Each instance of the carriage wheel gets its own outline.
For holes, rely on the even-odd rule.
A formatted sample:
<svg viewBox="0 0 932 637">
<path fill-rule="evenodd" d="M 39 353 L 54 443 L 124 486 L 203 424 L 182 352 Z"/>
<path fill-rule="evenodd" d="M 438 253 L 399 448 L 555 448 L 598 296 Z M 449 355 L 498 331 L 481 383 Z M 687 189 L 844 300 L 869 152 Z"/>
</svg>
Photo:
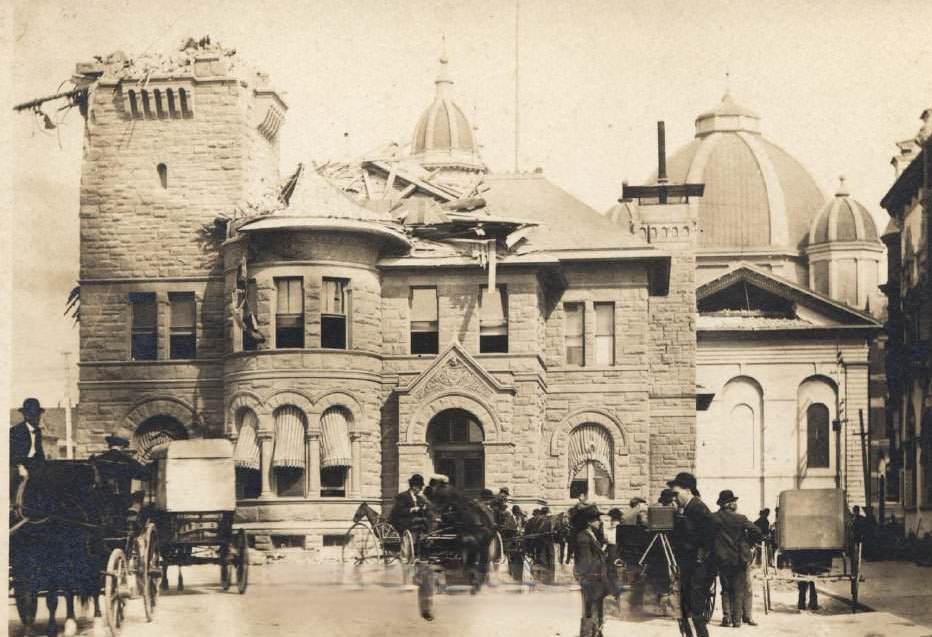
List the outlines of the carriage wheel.
<svg viewBox="0 0 932 637">
<path fill-rule="evenodd" d="M 118 637 L 124 618 L 126 596 L 129 588 L 129 577 L 126 557 L 122 549 L 114 549 L 109 556 L 105 577 L 104 596 L 105 616 L 112 637 Z"/>
<path fill-rule="evenodd" d="M 141 588 L 145 613 L 147 621 L 151 622 L 154 616 L 160 590 L 160 586 L 163 578 L 162 573 L 162 563 L 158 540 L 158 533 L 151 523 L 146 526 L 141 542 L 140 554 L 142 558 L 142 584 Z"/>
<path fill-rule="evenodd" d="M 407 529 L 402 533 L 399 557 L 402 563 L 410 565 L 414 563 L 416 555 L 415 554 L 415 546 L 413 536 L 413 534 Z"/>
<path fill-rule="evenodd" d="M 38 595 L 30 591 L 21 591 L 15 590 L 15 596 L 16 606 L 21 621 L 27 633 L 34 622 L 36 617 L 38 602 Z"/>
<path fill-rule="evenodd" d="M 504 550 L 503 540 L 500 533 L 496 532 L 490 542 L 488 549 L 488 562 L 496 566 L 500 565 L 503 562 Z"/>
<path fill-rule="evenodd" d="M 342 550 L 342 558 L 344 562 L 352 562 L 358 565 L 374 557 L 379 557 L 382 553 L 380 544 L 372 528 L 367 523 L 357 522 L 347 532 L 347 537 Z"/>
<path fill-rule="evenodd" d="M 716 580 L 717 578 L 712 580 L 710 593 L 706 601 L 706 605 L 703 614 L 706 622 L 710 622 L 715 609 L 715 600 L 717 592 Z"/>
<path fill-rule="evenodd" d="M 399 558 L 402 545 L 402 540 L 397 531 L 390 523 L 383 521 L 378 521 L 375 526 L 375 533 L 380 539 L 383 553 L 381 557 L 386 565 L 395 559 Z"/>
<path fill-rule="evenodd" d="M 235 572 L 237 584 L 237 589 L 240 594 L 245 594 L 248 584 L 248 572 L 249 568 L 248 549 L 248 538 L 245 529 L 240 529 L 237 533 L 234 540 L 234 545 L 235 551 L 233 564 L 235 568 Z"/>
</svg>

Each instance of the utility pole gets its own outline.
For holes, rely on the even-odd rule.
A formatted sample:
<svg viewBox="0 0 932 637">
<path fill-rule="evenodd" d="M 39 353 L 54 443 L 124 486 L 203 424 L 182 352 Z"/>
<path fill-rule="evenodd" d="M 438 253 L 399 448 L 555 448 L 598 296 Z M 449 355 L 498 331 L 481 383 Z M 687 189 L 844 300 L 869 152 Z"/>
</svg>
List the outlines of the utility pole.
<svg viewBox="0 0 932 637">
<path fill-rule="evenodd" d="M 65 388 L 64 392 L 65 400 L 65 431 L 66 459 L 72 460 L 74 456 L 73 445 L 72 418 L 71 379 L 71 373 L 70 360 L 71 352 L 65 350 L 62 354 L 65 371 Z"/>
</svg>

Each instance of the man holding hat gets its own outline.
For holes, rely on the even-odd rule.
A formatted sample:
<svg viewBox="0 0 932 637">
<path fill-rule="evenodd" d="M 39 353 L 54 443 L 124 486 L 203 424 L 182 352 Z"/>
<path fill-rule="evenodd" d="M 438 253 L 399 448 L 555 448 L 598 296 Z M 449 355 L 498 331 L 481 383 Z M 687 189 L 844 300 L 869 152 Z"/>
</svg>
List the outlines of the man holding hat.
<svg viewBox="0 0 932 637">
<path fill-rule="evenodd" d="M 580 637 L 601 637 L 603 621 L 603 600 L 611 591 L 608 576 L 606 555 L 598 538 L 601 513 L 596 506 L 590 506 L 580 510 L 577 515 L 579 523 L 584 527 L 576 534 L 575 543 L 574 575 L 579 582 L 583 601 L 583 614 L 581 620 Z"/>
<path fill-rule="evenodd" d="M 763 539 L 759 529 L 744 516 L 736 512 L 738 497 L 729 489 L 720 492 L 717 502 L 720 509 L 711 516 L 714 529 L 714 555 L 723 592 L 723 626 L 741 627 L 743 615 L 750 625 L 756 625 L 744 610 L 747 581 L 747 569 L 751 559 L 750 544 Z"/>
<path fill-rule="evenodd" d="M 711 552 L 713 536 L 709 509 L 700 498 L 695 476 L 687 472 L 680 472 L 666 485 L 674 491 L 675 499 L 681 510 L 681 530 L 677 534 L 677 542 L 675 546 L 677 561 L 680 568 L 681 600 L 683 616 L 680 620 L 681 633 L 688 637 L 692 637 L 692 631 L 689 624 L 690 617 L 698 637 L 708 637 L 707 618 L 705 612 L 715 575 Z"/>
<path fill-rule="evenodd" d="M 389 517 L 389 521 L 401 535 L 406 530 L 410 530 L 416 545 L 419 535 L 427 530 L 429 517 L 428 510 L 428 501 L 421 493 L 424 486 L 424 479 L 421 474 L 415 473 L 408 480 L 409 488 L 395 496 L 394 503 Z"/>
<path fill-rule="evenodd" d="M 30 397 L 24 400 L 20 410 L 24 420 L 10 428 L 10 466 L 11 470 L 15 469 L 20 477 L 25 477 L 29 469 L 37 463 L 44 462 L 46 458 L 42 443 L 42 433 L 40 425 L 41 416 L 45 409 L 41 407 L 38 399 Z"/>
</svg>

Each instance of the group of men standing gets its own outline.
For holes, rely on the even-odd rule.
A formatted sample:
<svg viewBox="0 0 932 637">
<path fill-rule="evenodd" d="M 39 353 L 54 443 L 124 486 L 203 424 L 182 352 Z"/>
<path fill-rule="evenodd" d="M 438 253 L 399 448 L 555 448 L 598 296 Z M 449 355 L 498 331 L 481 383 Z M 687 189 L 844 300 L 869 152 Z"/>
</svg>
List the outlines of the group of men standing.
<svg viewBox="0 0 932 637">
<path fill-rule="evenodd" d="M 676 508 L 675 522 L 669 537 L 679 570 L 680 615 L 679 624 L 681 634 L 687 637 L 708 637 L 708 609 L 713 581 L 719 576 L 723 593 L 723 626 L 739 627 L 743 624 L 756 625 L 752 617 L 748 569 L 752 559 L 752 546 L 765 537 L 759 527 L 737 511 L 738 498 L 731 490 L 723 490 L 717 499 L 718 511 L 713 513 L 701 499 L 695 476 L 682 471 L 670 482 L 657 503 Z M 615 508 L 610 513 L 609 533 L 605 534 L 601 521 L 602 512 L 590 504 L 574 513 L 580 529 L 574 537 L 575 574 L 580 584 L 584 604 L 580 633 L 582 637 L 600 637 L 603 621 L 603 602 L 606 596 L 618 594 L 618 587 L 612 576 L 615 566 L 623 563 L 630 568 L 637 567 L 650 541 L 644 499 L 633 498 L 627 517 Z M 615 532 L 614 542 L 608 539 Z"/>
</svg>

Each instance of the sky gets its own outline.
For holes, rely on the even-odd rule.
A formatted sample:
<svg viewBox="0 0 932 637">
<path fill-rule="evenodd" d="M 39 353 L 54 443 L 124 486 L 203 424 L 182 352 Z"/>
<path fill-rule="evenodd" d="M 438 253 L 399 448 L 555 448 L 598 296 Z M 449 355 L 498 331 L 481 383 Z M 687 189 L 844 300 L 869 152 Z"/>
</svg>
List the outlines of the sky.
<svg viewBox="0 0 932 637">
<path fill-rule="evenodd" d="M 829 196 L 843 173 L 852 194 L 873 212 L 882 230 L 886 218 L 878 202 L 894 180 L 890 160 L 897 141 L 916 135 L 921 111 L 932 105 L 932 3 L 925 0 L 795 1 L 519 1 L 518 56 L 519 170 L 541 169 L 553 181 L 601 212 L 619 197 L 622 179 L 639 184 L 656 167 L 656 121 L 665 120 L 669 153 L 692 139 L 696 115 L 715 106 L 727 88 L 738 102 L 760 113 L 763 135 L 799 159 Z M 291 108 L 281 134 L 282 173 L 300 162 L 353 158 L 390 141 L 409 142 L 417 119 L 431 101 L 443 36 L 446 40 L 454 98 L 477 129 L 482 155 L 492 170 L 507 171 L 515 167 L 516 1 L 439 2 L 358 0 L 249 2 L 17 0 L 3 21 L 9 53 L 9 100 L 13 103 L 55 93 L 80 61 L 111 52 L 174 51 L 185 38 L 209 35 L 268 74 Z M 6 207 L 6 282 L 11 288 L 0 346 L 12 343 L 0 369 L 10 377 L 8 393 L 14 405 L 30 394 L 53 406 L 64 399 L 67 375 L 76 380 L 77 329 L 63 313 L 67 296 L 78 275 L 82 120 L 75 110 L 57 112 L 52 104 L 46 110 L 60 125 L 45 131 L 30 114 L 13 114 L 5 141 L 11 186 Z M 70 372 L 61 353 L 72 351 Z"/>
</svg>

